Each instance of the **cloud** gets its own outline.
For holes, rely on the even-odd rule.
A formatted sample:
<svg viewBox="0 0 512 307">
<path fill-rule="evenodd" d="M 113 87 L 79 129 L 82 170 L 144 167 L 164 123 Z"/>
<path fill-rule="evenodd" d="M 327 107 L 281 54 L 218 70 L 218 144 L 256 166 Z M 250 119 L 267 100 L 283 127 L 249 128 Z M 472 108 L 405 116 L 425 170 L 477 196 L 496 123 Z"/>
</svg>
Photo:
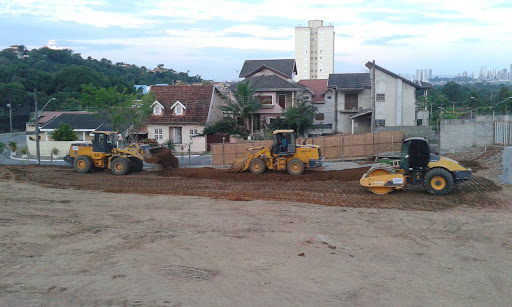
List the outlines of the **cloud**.
<svg viewBox="0 0 512 307">
<path fill-rule="evenodd" d="M 364 44 L 371 45 L 393 45 L 400 44 L 396 41 L 398 41 L 410 38 L 416 38 L 419 36 L 404 34 L 406 35 L 396 35 L 380 37 L 378 38 L 368 39 L 364 41 Z M 404 45 L 403 41 L 401 44 Z"/>
</svg>

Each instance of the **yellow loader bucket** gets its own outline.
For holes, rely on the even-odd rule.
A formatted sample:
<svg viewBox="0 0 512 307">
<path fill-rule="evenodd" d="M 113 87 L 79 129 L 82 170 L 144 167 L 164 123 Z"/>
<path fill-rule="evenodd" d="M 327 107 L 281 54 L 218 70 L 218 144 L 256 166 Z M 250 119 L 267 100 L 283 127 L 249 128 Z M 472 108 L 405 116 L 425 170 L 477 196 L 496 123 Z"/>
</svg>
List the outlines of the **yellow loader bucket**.
<svg viewBox="0 0 512 307">
<path fill-rule="evenodd" d="M 230 168 L 227 171 L 227 172 L 232 173 L 240 173 L 245 171 L 246 170 L 245 166 L 247 162 L 248 159 L 246 158 L 243 159 L 238 161 L 232 164 Z"/>
</svg>

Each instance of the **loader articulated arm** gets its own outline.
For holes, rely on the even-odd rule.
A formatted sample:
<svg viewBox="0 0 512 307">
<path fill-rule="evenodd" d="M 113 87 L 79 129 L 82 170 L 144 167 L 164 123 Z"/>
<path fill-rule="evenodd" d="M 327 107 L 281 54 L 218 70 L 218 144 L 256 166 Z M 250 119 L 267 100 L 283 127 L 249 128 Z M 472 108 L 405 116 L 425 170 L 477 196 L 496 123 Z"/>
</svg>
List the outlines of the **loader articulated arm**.
<svg viewBox="0 0 512 307">
<path fill-rule="evenodd" d="M 247 148 L 247 157 L 243 159 L 237 161 L 230 167 L 228 171 L 234 173 L 240 173 L 246 171 L 249 167 L 252 160 L 260 156 L 261 155 L 265 156 L 265 152 L 269 152 L 269 149 L 264 147 L 249 147 L 251 148 Z"/>
</svg>

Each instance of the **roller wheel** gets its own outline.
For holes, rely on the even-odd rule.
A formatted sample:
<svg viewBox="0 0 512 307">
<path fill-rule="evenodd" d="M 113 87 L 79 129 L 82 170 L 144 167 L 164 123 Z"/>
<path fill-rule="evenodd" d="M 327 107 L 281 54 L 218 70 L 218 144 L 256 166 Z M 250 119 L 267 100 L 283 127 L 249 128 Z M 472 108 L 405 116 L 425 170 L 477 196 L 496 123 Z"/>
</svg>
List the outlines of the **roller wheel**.
<svg viewBox="0 0 512 307">
<path fill-rule="evenodd" d="M 88 156 L 85 155 L 81 155 L 74 159 L 74 161 L 73 165 L 75 170 L 79 173 L 86 173 L 90 172 L 93 168 L 94 165 L 92 159 Z"/>
<path fill-rule="evenodd" d="M 383 163 L 372 166 L 370 169 L 366 174 L 366 177 L 380 176 L 385 175 L 396 174 L 396 173 L 395 169 L 391 166 L 387 164 L 381 164 Z M 392 187 L 368 187 L 368 189 L 372 192 L 376 194 L 386 194 L 390 193 L 393 189 Z"/>
<path fill-rule="evenodd" d="M 263 160 L 259 158 L 255 158 L 250 162 L 249 167 L 250 172 L 260 174 L 264 173 L 266 169 L 266 166 Z"/>
<path fill-rule="evenodd" d="M 143 161 L 138 158 L 134 157 L 131 157 L 129 158 L 132 164 L 132 171 L 135 172 L 140 172 L 143 168 Z"/>
<path fill-rule="evenodd" d="M 123 175 L 127 174 L 130 171 L 131 167 L 131 162 L 129 158 L 123 157 L 115 157 L 111 162 L 111 170 L 114 175 Z"/>
<path fill-rule="evenodd" d="M 294 175 L 299 175 L 303 173 L 304 171 L 304 163 L 299 159 L 293 159 L 289 161 L 287 165 L 287 170 L 289 174 Z"/>
<path fill-rule="evenodd" d="M 444 195 L 448 194 L 452 191 L 454 183 L 453 177 L 449 171 L 445 169 L 441 168 L 436 168 L 429 170 L 426 174 L 424 178 L 424 187 L 426 191 L 430 194 L 435 195 Z"/>
</svg>

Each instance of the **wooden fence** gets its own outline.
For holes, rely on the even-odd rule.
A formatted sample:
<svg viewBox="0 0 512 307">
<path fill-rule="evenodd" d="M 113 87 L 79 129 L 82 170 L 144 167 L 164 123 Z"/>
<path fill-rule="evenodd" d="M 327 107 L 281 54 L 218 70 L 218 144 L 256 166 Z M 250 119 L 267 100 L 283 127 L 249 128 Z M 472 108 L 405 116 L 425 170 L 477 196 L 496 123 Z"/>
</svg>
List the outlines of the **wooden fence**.
<svg viewBox="0 0 512 307">
<path fill-rule="evenodd" d="M 341 134 L 330 136 L 308 138 L 305 143 L 319 145 L 323 156 L 327 159 L 339 159 L 363 157 L 368 157 L 380 152 L 393 151 L 399 151 L 401 148 L 401 143 L 404 137 L 404 131 L 389 131 L 382 132 L 348 135 Z M 240 159 L 245 158 L 248 147 L 270 147 L 273 141 L 246 141 L 248 142 L 234 144 L 230 143 L 220 144 L 211 144 L 212 165 L 229 165 Z M 302 144 L 304 139 L 298 138 L 296 144 Z"/>
</svg>

